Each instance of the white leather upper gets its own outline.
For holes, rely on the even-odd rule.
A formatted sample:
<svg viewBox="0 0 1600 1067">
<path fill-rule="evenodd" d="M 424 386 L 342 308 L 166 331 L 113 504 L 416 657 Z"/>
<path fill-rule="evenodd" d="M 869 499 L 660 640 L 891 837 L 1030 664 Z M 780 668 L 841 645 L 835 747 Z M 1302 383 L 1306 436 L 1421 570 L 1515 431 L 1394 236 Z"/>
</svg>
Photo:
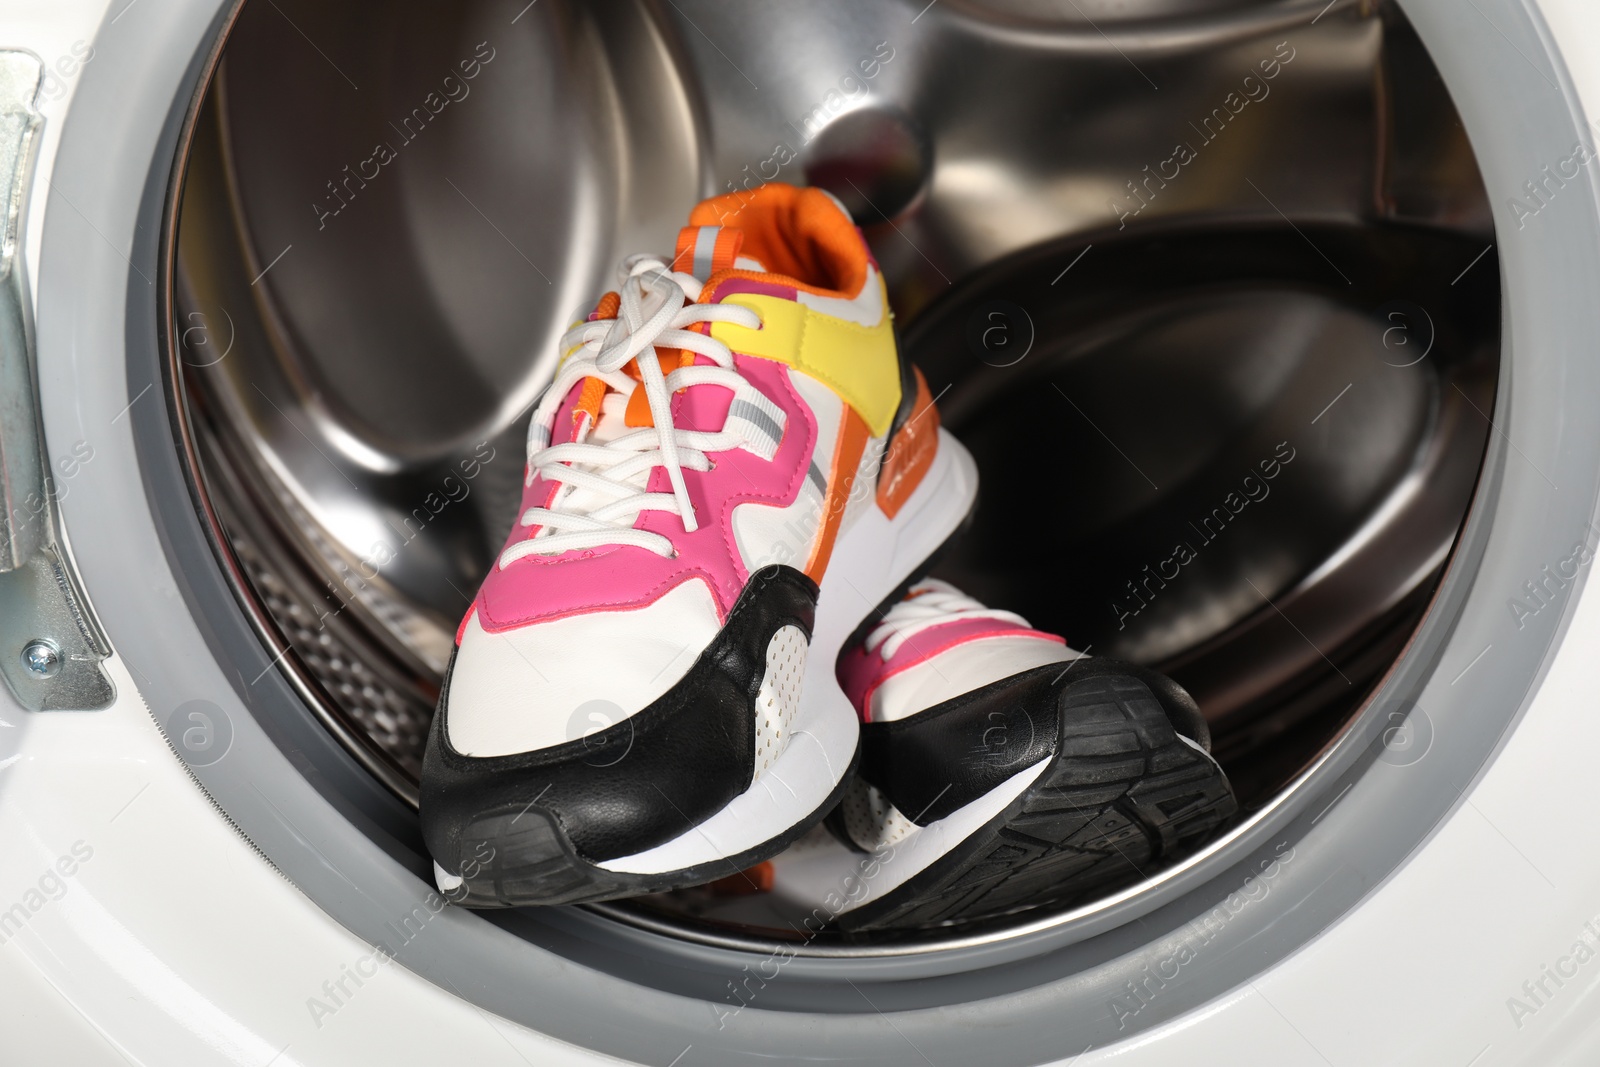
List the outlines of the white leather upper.
<svg viewBox="0 0 1600 1067">
<path fill-rule="evenodd" d="M 809 465 L 819 473 L 823 485 L 817 486 L 814 476 L 808 473 L 795 500 L 788 507 L 754 502 L 744 502 L 734 507 L 731 526 L 746 569 L 751 572 L 770 565 L 804 566 L 809 558 L 821 525 L 827 483 L 844 411 L 844 402 L 827 386 L 801 371 L 788 370 L 791 385 L 811 410 L 817 426 L 817 438 Z"/>
<path fill-rule="evenodd" d="M 475 612 L 463 633 L 451 681 L 447 709 L 447 728 L 450 745 L 465 755 L 484 757 L 526 752 L 566 743 L 626 718 L 648 706 L 681 679 L 720 630 L 713 596 L 703 580 L 691 579 L 642 609 L 583 613 L 495 634 L 483 630 Z"/>
<path fill-rule="evenodd" d="M 1065 663 L 1081 655 L 1060 642 L 1037 636 L 1018 633 L 979 638 L 955 646 L 887 678 L 872 693 L 869 710 L 870 722 L 882 722 L 906 718 L 939 703 L 1016 674 L 1052 663 Z"/>
<path fill-rule="evenodd" d="M 833 317 L 867 327 L 876 326 L 883 321 L 887 305 L 881 278 L 876 269 L 869 264 L 866 277 L 860 293 L 850 299 L 823 296 L 802 290 L 797 292 L 797 302 L 808 308 Z"/>
</svg>

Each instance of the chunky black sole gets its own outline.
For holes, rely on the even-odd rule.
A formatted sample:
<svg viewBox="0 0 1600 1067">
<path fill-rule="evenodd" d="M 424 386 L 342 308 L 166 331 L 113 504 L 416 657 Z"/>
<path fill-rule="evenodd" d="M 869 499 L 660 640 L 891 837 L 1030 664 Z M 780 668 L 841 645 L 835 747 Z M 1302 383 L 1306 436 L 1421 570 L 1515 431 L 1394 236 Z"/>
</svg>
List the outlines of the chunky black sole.
<svg viewBox="0 0 1600 1067">
<path fill-rule="evenodd" d="M 813 630 L 816 587 L 805 575 L 786 567 L 770 567 L 754 575 L 714 641 L 669 691 L 638 713 L 593 734 L 532 752 L 480 757 L 461 753 L 449 742 L 448 715 L 456 658 L 447 670 L 423 763 L 419 812 L 424 839 L 441 870 L 473 883 L 445 890 L 455 900 L 473 906 L 545 905 L 599 900 L 691 884 L 702 875 L 698 869 L 625 876 L 601 867 L 608 860 L 637 854 L 689 835 L 751 787 L 754 773 L 755 704 L 766 669 L 765 654 L 773 635 L 784 626 L 795 626 L 809 638 Z M 707 861 L 715 878 L 730 873 L 723 862 Z M 770 855 L 783 846 L 777 843 L 760 850 Z"/>
<path fill-rule="evenodd" d="M 1002 812 L 939 859 L 885 895 L 839 917 L 838 925 L 849 932 L 911 929 L 992 919 L 1039 906 L 1068 904 L 1099 891 L 1138 879 L 1195 847 L 1237 811 L 1236 801 L 1222 769 L 1196 744 L 1184 739 L 1148 684 L 1130 673 L 1102 673 L 1074 680 L 1070 669 L 1052 689 L 1059 734 L 1045 771 Z"/>
<path fill-rule="evenodd" d="M 859 757 L 859 745 L 847 773 L 827 800 L 816 811 L 779 836 L 746 853 L 716 860 L 684 870 L 645 874 L 611 871 L 580 856 L 556 825 L 554 815 L 537 807 L 487 813 L 471 821 L 463 837 L 470 844 L 462 859 L 461 884 L 440 894 L 457 905 L 477 909 L 587 903 L 619 899 L 696 885 L 734 875 L 778 853 L 809 830 L 839 800 Z"/>
<path fill-rule="evenodd" d="M 806 816 L 752 850 L 685 869 L 646 874 L 613 871 L 598 864 L 608 855 L 631 854 L 662 842 L 633 831 L 625 849 L 614 845 L 600 857 L 586 857 L 574 837 L 574 819 L 558 806 L 563 798 L 543 789 L 555 769 L 545 762 L 524 767 L 528 756 L 482 760 L 461 756 L 449 746 L 443 725 L 450 677 L 447 673 L 424 765 L 422 808 L 424 833 L 434 857 L 463 882 L 441 893 L 459 906 L 484 909 L 600 902 L 694 886 L 738 873 L 784 850 L 836 808 L 862 754 L 859 740 L 846 770 L 825 801 Z M 632 763 L 604 764 L 628 771 L 619 786 L 636 794 L 622 807 L 647 808 L 675 817 L 674 833 L 693 832 L 734 796 L 691 810 L 671 799 L 671 787 L 685 779 L 704 783 L 716 776 L 683 760 L 656 767 L 654 760 L 649 770 Z M 579 774 L 562 791 L 587 808 L 587 824 L 606 830 L 609 797 L 585 786 L 597 773 L 579 741 L 563 765 Z M 746 651 L 742 699 L 724 699 L 722 704 L 744 714 L 731 717 L 748 731 L 763 658 L 755 652 L 789 616 L 774 614 L 753 631 L 762 637 Z M 882 612 L 928 571 L 944 548 L 974 521 L 975 503 L 948 538 L 883 603 Z M 698 700 L 688 699 L 664 722 L 706 711 Z M 734 773 L 749 782 L 751 757 L 747 746 Z M 732 658 L 712 651 L 701 657 L 726 672 Z M 809 636 L 813 619 L 795 603 L 788 605 Z M 631 743 L 635 728 L 627 722 L 609 732 L 625 731 Z M 784 575 L 776 574 L 762 585 L 777 586 Z M 876 623 L 876 616 L 867 617 L 861 627 Z M 640 795 L 649 785 L 654 795 Z"/>
</svg>

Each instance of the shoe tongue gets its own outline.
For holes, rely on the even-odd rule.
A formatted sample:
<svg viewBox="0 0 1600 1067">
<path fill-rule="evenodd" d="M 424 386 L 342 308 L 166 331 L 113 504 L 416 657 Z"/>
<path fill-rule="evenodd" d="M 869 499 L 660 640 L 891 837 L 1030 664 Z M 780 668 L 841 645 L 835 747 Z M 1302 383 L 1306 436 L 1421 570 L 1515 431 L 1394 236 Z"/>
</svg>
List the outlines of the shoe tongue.
<svg viewBox="0 0 1600 1067">
<path fill-rule="evenodd" d="M 625 420 L 627 398 L 615 392 L 607 392 L 602 399 L 598 415 L 587 439 L 590 444 L 605 444 L 631 431 Z"/>
<path fill-rule="evenodd" d="M 734 269 L 766 273 L 766 267 L 756 258 L 741 254 L 745 232 L 735 227 L 703 226 L 686 226 L 680 230 L 672 266 L 674 270 L 690 273 L 703 282 L 717 272 Z M 606 391 L 588 408 L 592 421 L 588 441 L 603 443 L 620 436 L 639 425 L 649 425 L 639 417 L 629 421 L 627 399 Z M 608 294 L 597 309 L 602 318 L 614 318 L 617 313 L 617 302 L 613 294 Z M 643 314 L 648 318 L 659 306 L 662 296 L 647 294 Z M 636 376 L 635 364 L 629 363 L 629 373 Z"/>
<path fill-rule="evenodd" d="M 730 269 L 745 269 L 765 272 L 765 267 L 753 257 L 741 255 L 745 234 L 740 228 L 717 226 L 687 226 L 680 229 L 673 264 L 674 269 L 691 274 L 703 282 L 711 278 L 713 274 Z"/>
</svg>

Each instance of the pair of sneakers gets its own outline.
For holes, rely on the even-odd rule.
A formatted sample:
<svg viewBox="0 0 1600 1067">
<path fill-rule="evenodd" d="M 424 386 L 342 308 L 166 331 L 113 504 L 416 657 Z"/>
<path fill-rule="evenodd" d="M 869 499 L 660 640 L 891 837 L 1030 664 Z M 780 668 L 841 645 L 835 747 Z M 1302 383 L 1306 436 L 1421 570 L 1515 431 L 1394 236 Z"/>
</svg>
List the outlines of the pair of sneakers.
<svg viewBox="0 0 1600 1067">
<path fill-rule="evenodd" d="M 1148 671 L 1077 656 L 1061 641 L 921 575 L 973 509 L 978 478 L 971 457 L 941 426 L 927 384 L 899 353 L 880 272 L 846 210 L 825 191 L 776 183 L 700 203 L 679 236 L 673 260 L 635 255 L 620 268 L 620 286 L 562 338 L 560 362 L 531 419 L 521 517 L 461 625 L 428 743 L 421 788 L 422 827 L 442 893 L 469 907 L 566 904 L 646 894 L 713 881 L 772 857 L 826 817 L 848 844 L 886 857 L 848 926 L 961 921 L 1080 890 L 1183 847 L 1233 813 L 1232 793 L 1207 749 L 1205 722 L 1180 688 Z"/>
</svg>

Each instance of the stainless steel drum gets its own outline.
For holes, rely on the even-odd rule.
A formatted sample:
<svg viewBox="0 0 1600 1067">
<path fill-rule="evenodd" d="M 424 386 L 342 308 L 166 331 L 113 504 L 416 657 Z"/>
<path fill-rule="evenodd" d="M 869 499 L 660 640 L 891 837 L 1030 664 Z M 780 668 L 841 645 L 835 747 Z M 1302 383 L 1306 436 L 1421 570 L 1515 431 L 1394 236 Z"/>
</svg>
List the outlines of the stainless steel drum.
<svg viewBox="0 0 1600 1067">
<path fill-rule="evenodd" d="M 775 180 L 823 184 L 855 211 L 888 278 L 903 338 L 983 472 L 979 518 L 940 572 L 1087 649 L 1158 665 L 1196 693 L 1248 814 L 1270 805 L 1349 723 L 1425 615 L 1479 480 L 1500 363 L 1499 286 L 1489 209 L 1467 137 L 1428 55 L 1399 11 L 1386 3 L 1129 0 L 937 0 L 920 11 L 890 2 L 545 1 L 508 14 L 502 3 L 344 5 L 278 0 L 244 5 L 190 129 L 178 188 L 169 382 L 199 501 L 240 598 L 321 724 L 396 795 L 414 805 L 423 740 L 456 625 L 515 514 L 536 359 L 603 288 L 620 255 L 666 247 L 697 198 Z M 691 892 L 597 910 L 674 936 L 735 943 L 783 934 L 782 918 Z M 822 937 L 803 951 L 856 954 L 905 949 Z"/>
</svg>

